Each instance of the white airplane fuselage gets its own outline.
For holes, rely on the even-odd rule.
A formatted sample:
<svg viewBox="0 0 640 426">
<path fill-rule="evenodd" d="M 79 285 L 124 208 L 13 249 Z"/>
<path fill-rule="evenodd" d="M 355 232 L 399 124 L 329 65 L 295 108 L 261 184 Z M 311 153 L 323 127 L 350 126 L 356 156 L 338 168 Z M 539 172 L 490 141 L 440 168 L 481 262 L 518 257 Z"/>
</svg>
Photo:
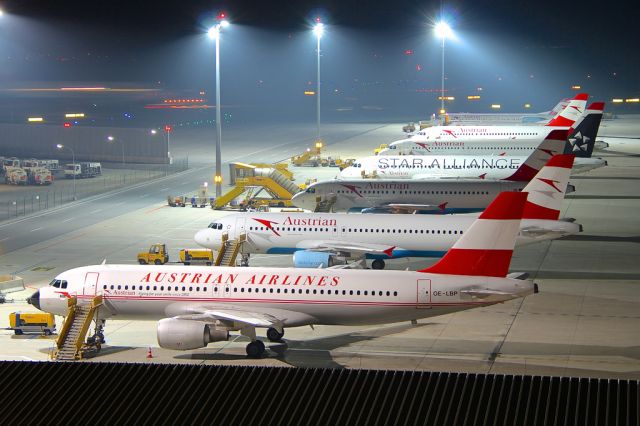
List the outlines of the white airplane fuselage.
<svg viewBox="0 0 640 426">
<path fill-rule="evenodd" d="M 96 295 L 103 295 L 103 304 L 98 311 L 98 318 L 158 320 L 169 317 L 194 315 L 205 310 L 259 308 L 260 312 L 283 318 L 282 326 L 287 327 L 313 324 L 346 325 L 378 324 L 424 318 L 502 302 L 534 293 L 534 285 L 531 281 L 506 278 L 447 275 L 402 271 L 337 270 L 323 269 L 208 267 L 161 265 L 94 265 L 68 270 L 57 276 L 58 287 L 63 280 L 66 288 L 42 287 L 30 300 L 39 310 L 67 316 L 67 299 L 74 296 L 86 302 Z M 473 297 L 473 291 L 490 291 L 490 294 Z"/>
<path fill-rule="evenodd" d="M 366 180 L 358 179 L 356 180 L 335 180 L 313 183 L 305 190 L 294 195 L 292 202 L 298 207 L 314 211 L 319 202 L 332 201 L 332 211 L 357 211 L 368 208 L 377 208 L 384 207 L 390 204 L 414 204 L 431 205 L 434 212 L 455 213 L 461 213 L 481 211 L 502 191 L 521 191 L 526 184 L 522 182 L 467 180 L 434 180 L 430 181 L 406 180 L 380 180 L 372 179 Z M 426 208 L 421 210 L 430 210 Z"/>
<path fill-rule="evenodd" d="M 439 257 L 444 255 L 477 218 L 472 215 L 407 215 L 385 214 L 255 213 L 240 213 L 228 215 L 216 220 L 205 229 L 198 231 L 194 240 L 201 246 L 216 250 L 220 247 L 223 233 L 227 233 L 230 239 L 236 238 L 241 234 L 246 234 L 246 241 L 242 246 L 242 252 L 250 254 L 291 254 L 300 250 L 312 250 L 320 245 L 341 246 L 350 243 L 359 248 L 369 245 L 381 249 L 394 248 L 389 253 L 367 254 L 367 258 L 382 259 L 409 257 Z M 580 232 L 580 225 L 563 221 L 535 219 L 524 219 L 521 223 L 521 231 L 516 240 L 517 246 Z"/>
<path fill-rule="evenodd" d="M 342 170 L 340 174 L 340 179 L 364 179 L 363 176 L 374 176 L 380 179 L 446 179 L 450 178 L 473 179 L 506 180 L 513 176 L 529 157 L 529 155 L 500 156 L 441 155 L 387 155 L 383 156 L 370 156 L 357 160 L 355 164 Z M 574 173 L 584 172 L 606 165 L 606 161 L 598 158 L 576 158 L 573 169 Z M 544 163 L 550 156 L 546 154 L 537 152 L 531 155 L 545 155 Z"/>
</svg>

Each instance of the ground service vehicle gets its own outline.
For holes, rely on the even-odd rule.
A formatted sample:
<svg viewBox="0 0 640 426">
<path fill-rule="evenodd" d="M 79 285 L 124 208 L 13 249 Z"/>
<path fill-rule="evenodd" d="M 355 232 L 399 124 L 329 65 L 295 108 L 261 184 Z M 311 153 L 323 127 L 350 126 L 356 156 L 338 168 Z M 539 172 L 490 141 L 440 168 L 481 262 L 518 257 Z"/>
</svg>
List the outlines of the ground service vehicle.
<svg viewBox="0 0 640 426">
<path fill-rule="evenodd" d="M 168 205 L 172 207 L 185 207 L 185 197 L 181 196 L 168 196 L 167 201 L 168 199 Z"/>
<path fill-rule="evenodd" d="M 27 172 L 23 169 L 19 167 L 6 166 L 5 169 L 5 182 L 10 184 L 19 185 L 25 185 L 28 183 Z"/>
<path fill-rule="evenodd" d="M 56 328 L 54 315 L 50 313 L 30 313 L 12 312 L 9 317 L 10 323 L 10 328 L 13 329 L 16 335 L 21 335 L 25 333 L 36 333 L 50 335 L 54 333 Z"/>
<path fill-rule="evenodd" d="M 380 146 L 374 149 L 374 155 L 378 155 L 380 152 L 381 151 L 388 148 L 388 144 L 384 143 L 382 144 L 380 144 Z"/>
<path fill-rule="evenodd" d="M 166 244 L 152 244 L 147 252 L 138 252 L 137 259 L 140 264 L 150 264 L 152 263 L 158 265 L 167 263 L 169 259 L 168 253 L 166 249 Z"/>
<path fill-rule="evenodd" d="M 66 178 L 73 178 L 75 174 L 75 178 L 87 178 L 94 177 L 101 174 L 101 167 L 100 163 L 96 163 L 80 162 L 81 163 L 70 164 L 66 164 L 64 172 Z"/>
<path fill-rule="evenodd" d="M 211 266 L 214 260 L 213 255 L 213 251 L 208 249 L 182 249 L 179 253 L 180 262 L 186 265 L 190 265 L 192 263 L 204 263 Z"/>
<path fill-rule="evenodd" d="M 159 265 L 167 263 L 169 260 L 168 252 L 165 244 L 152 244 L 148 251 L 138 253 L 137 257 L 139 264 L 154 264 Z M 211 265 L 214 259 L 212 250 L 199 248 L 197 249 L 182 249 L 179 253 L 179 262 L 189 266 L 192 263 L 204 263 L 207 265 Z"/>
</svg>

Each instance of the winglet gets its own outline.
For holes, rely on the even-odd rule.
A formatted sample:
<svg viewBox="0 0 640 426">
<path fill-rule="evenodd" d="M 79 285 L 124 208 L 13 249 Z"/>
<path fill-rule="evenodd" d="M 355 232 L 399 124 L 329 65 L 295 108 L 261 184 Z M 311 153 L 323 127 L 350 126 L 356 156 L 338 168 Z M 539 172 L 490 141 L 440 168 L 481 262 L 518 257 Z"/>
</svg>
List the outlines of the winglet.
<svg viewBox="0 0 640 426">
<path fill-rule="evenodd" d="M 502 192 L 496 198 L 444 256 L 441 260 L 434 265 L 418 272 L 459 275 L 506 277 L 515 244 L 516 238 L 520 228 L 520 222 L 528 194 L 524 192 Z"/>
<path fill-rule="evenodd" d="M 560 215 L 560 210 L 565 196 L 569 178 L 573 164 L 575 156 L 570 154 L 563 154 L 552 157 L 534 178 L 522 190 L 529 193 L 522 218 L 531 219 L 537 219 L 558 220 Z"/>
</svg>

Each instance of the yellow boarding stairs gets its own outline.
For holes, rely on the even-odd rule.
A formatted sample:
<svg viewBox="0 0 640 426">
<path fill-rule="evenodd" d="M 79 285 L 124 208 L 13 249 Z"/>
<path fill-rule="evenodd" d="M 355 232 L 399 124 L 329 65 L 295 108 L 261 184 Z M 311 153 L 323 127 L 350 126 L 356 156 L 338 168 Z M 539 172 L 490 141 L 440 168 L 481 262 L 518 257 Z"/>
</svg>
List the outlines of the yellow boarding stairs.
<svg viewBox="0 0 640 426">
<path fill-rule="evenodd" d="M 56 347 L 53 354 L 53 359 L 69 361 L 76 360 L 83 358 L 84 353 L 91 350 L 100 350 L 100 339 L 94 339 L 93 344 L 85 343 L 85 338 L 98 308 L 102 305 L 102 296 L 95 296 L 89 305 L 79 304 L 76 297 L 68 299 L 68 312 L 56 342 Z"/>
<path fill-rule="evenodd" d="M 333 206 L 336 202 L 337 198 L 335 194 L 330 194 L 326 199 L 322 199 L 319 197 L 316 198 L 316 206 L 314 212 L 328 213 L 332 211 Z"/>
<path fill-rule="evenodd" d="M 215 209 L 220 209 L 242 194 L 259 186 L 258 191 L 254 191 L 251 196 L 253 198 L 264 189 L 271 197 L 270 201 L 277 202 L 283 206 L 291 206 L 291 199 L 293 195 L 300 191 L 299 187 L 292 182 L 276 168 L 269 168 L 259 167 L 249 164 L 235 162 L 230 164 L 232 180 L 235 184 L 235 187 L 225 194 L 215 199 L 212 207 Z"/>
<path fill-rule="evenodd" d="M 215 262 L 215 266 L 235 266 L 236 259 L 240 251 L 242 245 L 246 240 L 246 234 L 242 233 L 238 239 L 230 240 L 229 239 L 228 233 L 224 232 L 222 236 L 222 243 L 218 252 Z"/>
</svg>

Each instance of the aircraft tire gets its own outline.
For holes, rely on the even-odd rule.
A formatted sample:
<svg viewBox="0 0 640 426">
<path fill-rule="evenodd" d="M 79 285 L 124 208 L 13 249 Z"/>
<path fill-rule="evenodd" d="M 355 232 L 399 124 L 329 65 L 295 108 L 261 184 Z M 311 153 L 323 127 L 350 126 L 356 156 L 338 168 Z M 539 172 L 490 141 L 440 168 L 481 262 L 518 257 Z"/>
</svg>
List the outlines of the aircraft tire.
<svg viewBox="0 0 640 426">
<path fill-rule="evenodd" d="M 279 331 L 274 328 L 268 328 L 267 331 L 267 337 L 270 341 L 275 342 L 281 342 L 284 335 L 284 329 L 282 333 L 278 332 Z"/>
<path fill-rule="evenodd" d="M 246 352 L 248 357 L 251 358 L 261 358 L 263 355 L 265 350 L 265 346 L 263 342 L 259 340 L 257 340 L 249 343 L 246 347 Z"/>
<path fill-rule="evenodd" d="M 385 268 L 385 264 L 384 260 L 380 259 L 377 259 L 372 262 L 372 269 L 380 270 Z"/>
</svg>

